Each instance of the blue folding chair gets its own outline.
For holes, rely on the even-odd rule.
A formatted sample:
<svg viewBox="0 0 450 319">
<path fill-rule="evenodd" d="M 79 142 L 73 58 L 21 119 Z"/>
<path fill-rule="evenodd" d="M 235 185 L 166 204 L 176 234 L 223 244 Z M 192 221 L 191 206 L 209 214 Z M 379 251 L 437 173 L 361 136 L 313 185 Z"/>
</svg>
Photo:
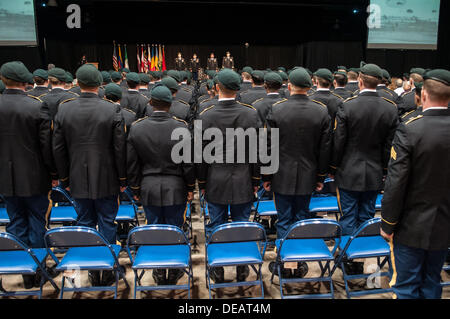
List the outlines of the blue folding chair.
<svg viewBox="0 0 450 319">
<path fill-rule="evenodd" d="M 64 292 L 109 291 L 114 291 L 114 298 L 117 299 L 117 292 L 119 277 L 123 279 L 128 289 L 129 286 L 126 280 L 125 275 L 120 266 L 118 258 L 121 248 L 119 245 L 112 245 L 98 232 L 92 228 L 80 226 L 68 226 L 52 229 L 47 231 L 44 238 L 48 253 L 52 257 L 56 264 L 55 270 L 61 272 L 68 270 L 92 271 L 109 270 L 114 272 L 116 280 L 115 286 L 95 287 L 65 287 L 65 282 L 66 276 L 62 275 L 62 283 L 60 297 L 62 300 Z M 61 261 L 52 252 L 51 248 L 68 249 Z"/>
<path fill-rule="evenodd" d="M 193 275 L 190 243 L 185 233 L 178 226 L 154 224 L 137 227 L 130 231 L 127 242 L 127 249 L 135 276 L 134 285 L 134 298 L 136 298 L 137 291 L 164 290 L 171 290 L 184 289 L 188 290 L 188 298 L 190 299 L 191 280 L 193 283 Z M 166 269 L 168 268 L 175 268 L 183 270 L 188 276 L 188 283 L 183 285 L 142 286 L 141 280 L 146 270 Z M 132 252 L 135 251 L 134 258 Z"/>
<path fill-rule="evenodd" d="M 201 195 L 200 198 L 200 206 L 203 218 L 204 224 L 205 229 L 206 229 L 206 225 L 208 224 L 210 217 L 209 218 L 208 203 L 206 202 L 206 198 L 205 200 L 204 195 Z M 228 219 L 230 222 L 231 214 L 231 213 L 229 209 L 228 210 Z M 205 230 L 205 239 L 207 239 L 207 234 Z"/>
<path fill-rule="evenodd" d="M 319 213 L 333 213 L 335 216 L 336 220 L 338 220 L 340 216 L 340 212 L 338 204 L 337 197 L 335 196 L 322 196 L 318 197 L 311 197 L 310 206 L 309 205 L 310 214 L 314 216 Z"/>
<path fill-rule="evenodd" d="M 48 280 L 57 291 L 60 290 L 51 278 L 46 271 L 45 262 L 48 255 L 46 248 L 38 248 L 32 249 L 28 247 L 20 240 L 12 234 L 1 232 L 0 235 L 0 275 L 10 275 L 14 274 L 29 275 L 33 275 L 40 271 L 41 275 L 40 290 L 29 290 L 9 292 L 3 289 L 0 289 L 0 296 L 24 296 L 35 295 L 39 297 L 39 300 L 42 296 L 42 290 L 44 283 Z"/>
<path fill-rule="evenodd" d="M 380 235 L 381 218 L 374 218 L 364 222 L 351 236 L 342 236 L 339 245 L 339 253 L 332 271 L 333 274 L 339 264 L 343 274 L 346 293 L 348 298 L 365 295 L 392 292 L 392 288 L 376 288 L 368 290 L 350 291 L 349 286 L 349 281 L 356 279 L 366 279 L 375 275 L 380 277 L 385 276 L 390 278 L 390 272 L 381 272 L 381 270 L 387 262 L 391 270 L 390 251 L 389 245 Z M 356 259 L 366 259 L 369 258 L 377 258 L 377 272 L 373 274 L 365 274 L 347 275 L 344 266 L 344 261 L 350 261 Z"/>
<path fill-rule="evenodd" d="M 192 219 L 192 209 L 195 207 L 191 204 L 193 203 L 187 203 L 186 206 L 185 216 L 185 220 L 183 225 L 183 229 L 185 232 L 188 239 L 192 239 L 193 238 Z"/>
<path fill-rule="evenodd" d="M 327 219 L 309 219 L 296 222 L 290 227 L 284 238 L 280 239 L 276 241 L 277 253 L 276 265 L 275 269 L 278 273 L 281 298 L 334 298 L 334 292 L 331 274 L 330 262 L 334 260 L 334 254 L 340 242 L 341 231 L 341 227 L 336 221 Z M 318 262 L 321 270 L 321 277 L 309 278 L 282 278 L 281 271 L 283 265 L 288 262 Z M 284 295 L 283 290 L 283 285 L 291 283 L 300 283 L 303 282 L 329 282 L 330 286 L 330 293 L 324 294 L 290 295 Z M 334 240 L 335 244 L 331 252 L 326 244 L 325 240 Z M 272 284 L 275 272 L 272 272 L 271 282 Z M 326 272 L 329 275 L 325 276 Z"/>
<path fill-rule="evenodd" d="M 441 270 L 448 272 L 450 271 L 450 263 L 447 262 L 447 266 L 444 262 L 443 269 Z M 450 286 L 450 281 L 442 281 L 441 284 L 443 286 Z M 450 248 L 448 248 L 448 255 L 450 255 Z M 448 257 L 447 260 L 448 262 Z"/>
<path fill-rule="evenodd" d="M 51 210 L 49 221 L 50 224 L 75 225 L 77 221 L 78 216 L 77 209 L 77 204 L 67 191 L 59 187 L 52 188 L 52 192 L 58 194 L 62 195 L 67 202 L 65 203 L 55 203 Z"/>
<path fill-rule="evenodd" d="M 114 221 L 118 224 L 117 235 L 118 239 L 122 244 L 122 246 L 125 246 L 129 231 L 134 227 L 139 226 L 138 213 L 137 215 L 138 208 L 137 204 L 133 197 L 133 195 L 130 189 L 126 188 L 124 192 L 125 198 L 129 201 L 125 202 L 121 202 L 119 206 L 117 214 Z"/>
<path fill-rule="evenodd" d="M 376 201 L 375 208 L 377 211 L 380 211 L 382 206 L 381 204 L 383 196 L 383 194 L 378 194 L 377 197 Z"/>
<path fill-rule="evenodd" d="M 261 269 L 267 244 L 266 232 L 260 224 L 253 222 L 236 222 L 221 225 L 215 228 L 206 243 L 206 251 L 205 255 L 206 261 L 206 282 L 209 293 L 209 298 L 212 298 L 211 289 L 244 286 L 260 286 L 261 292 L 261 298 L 264 298 L 264 293 Z M 211 284 L 210 273 L 213 267 L 243 266 L 248 265 L 253 269 L 257 276 L 256 281 L 248 281 Z"/>
<path fill-rule="evenodd" d="M 10 221 L 8 213 L 7 215 L 6 204 L 2 195 L 0 195 L 0 202 L 1 200 L 0 209 L 0 226 L 6 226 Z"/>
</svg>

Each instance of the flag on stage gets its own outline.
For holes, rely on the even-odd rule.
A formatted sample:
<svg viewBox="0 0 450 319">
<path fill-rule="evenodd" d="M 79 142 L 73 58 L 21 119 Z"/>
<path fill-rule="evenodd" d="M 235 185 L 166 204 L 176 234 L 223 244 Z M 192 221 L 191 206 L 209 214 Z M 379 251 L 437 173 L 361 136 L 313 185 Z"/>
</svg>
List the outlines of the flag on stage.
<svg viewBox="0 0 450 319">
<path fill-rule="evenodd" d="M 119 69 L 121 69 L 125 66 L 123 66 L 123 62 L 121 54 L 121 51 L 120 44 L 118 44 L 118 59 Z"/>
<path fill-rule="evenodd" d="M 162 47 L 162 71 L 166 71 L 166 66 L 165 57 L 164 48 L 164 44 Z"/>
<path fill-rule="evenodd" d="M 142 66 L 141 68 L 141 72 L 146 72 L 147 65 L 147 61 L 146 57 L 144 53 L 144 45 L 142 45 L 141 48 L 141 62 Z"/>
<path fill-rule="evenodd" d="M 152 49 L 149 44 L 147 44 L 148 50 L 148 57 L 147 59 L 148 63 L 148 67 L 149 71 L 154 71 L 153 67 L 152 66 L 152 53 L 153 55 Z"/>
<path fill-rule="evenodd" d="M 140 51 L 140 46 L 137 44 L 136 48 L 137 47 L 136 51 L 137 49 L 137 68 L 139 73 L 141 73 L 141 66 Z"/>
<path fill-rule="evenodd" d="M 158 45 L 158 68 L 161 72 L 162 70 L 162 58 L 161 45 Z"/>
<path fill-rule="evenodd" d="M 154 63 L 154 46 L 152 43 L 151 50 L 151 60 L 150 58 L 151 69 L 152 71 L 156 71 Z"/>
<path fill-rule="evenodd" d="M 124 48 L 125 52 L 124 53 L 124 67 L 128 69 L 129 69 L 129 66 L 127 54 L 127 48 L 125 43 Z"/>
<path fill-rule="evenodd" d="M 156 71 L 157 70 L 159 70 L 159 63 L 158 48 L 156 44 L 155 47 L 155 60 L 154 62 Z"/>
<path fill-rule="evenodd" d="M 119 66 L 117 58 L 116 47 L 116 45 L 114 41 L 113 44 L 113 48 L 114 46 L 113 53 L 113 67 L 115 71 L 118 71 L 119 70 Z"/>
</svg>

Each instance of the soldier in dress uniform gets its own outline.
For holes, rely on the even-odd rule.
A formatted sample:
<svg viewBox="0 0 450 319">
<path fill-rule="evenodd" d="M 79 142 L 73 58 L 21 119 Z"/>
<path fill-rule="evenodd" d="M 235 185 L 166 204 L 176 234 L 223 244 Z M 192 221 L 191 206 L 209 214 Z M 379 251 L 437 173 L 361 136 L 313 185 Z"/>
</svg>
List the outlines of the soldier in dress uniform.
<svg viewBox="0 0 450 319">
<path fill-rule="evenodd" d="M 244 92 L 248 90 L 252 87 L 252 75 L 253 70 L 251 67 L 247 66 L 242 69 L 241 78 L 242 76 L 242 82 L 240 88 L 240 93 Z"/>
<path fill-rule="evenodd" d="M 260 183 L 259 165 L 250 163 L 248 159 L 243 163 L 226 163 L 226 153 L 224 149 L 224 163 L 214 163 L 208 164 L 204 161 L 198 165 L 197 174 L 199 188 L 204 195 L 207 202 L 210 219 L 210 223 L 205 227 L 208 237 L 214 228 L 228 221 L 228 209 L 230 209 L 232 221 L 248 221 L 256 192 Z M 244 130 L 258 127 L 258 115 L 254 107 L 236 101 L 236 94 L 240 87 L 240 78 L 237 73 L 229 69 L 225 69 L 218 73 L 218 83 L 215 87 L 219 93 L 219 98 L 216 104 L 210 106 L 200 113 L 199 118 L 202 122 L 202 129 L 215 128 L 219 129 L 225 138 L 227 128 L 240 128 Z M 214 267 L 211 276 L 216 283 L 224 281 L 224 272 L 222 267 Z M 248 266 L 237 266 L 237 282 L 244 281 L 249 273 Z M 245 149 L 250 149 L 249 143 L 247 139 Z M 234 144 L 234 154 L 237 154 L 237 146 Z"/>
<path fill-rule="evenodd" d="M 200 61 L 196 54 L 194 52 L 193 56 L 190 61 L 190 65 L 189 69 L 192 74 L 192 77 L 193 81 L 197 81 L 198 79 L 198 72 L 200 68 Z"/>
<path fill-rule="evenodd" d="M 74 79 L 72 74 L 70 72 L 66 71 L 66 73 L 65 90 L 69 90 L 73 88 L 73 83 Z M 103 98 L 103 95 L 102 96 Z"/>
<path fill-rule="evenodd" d="M 169 70 L 167 74 L 169 76 L 175 79 L 179 85 L 179 88 L 177 93 L 176 100 L 182 100 L 187 103 L 189 103 L 192 97 L 192 93 L 191 89 L 188 88 L 186 83 L 183 84 L 184 79 L 188 77 L 187 76 L 183 71 Z"/>
<path fill-rule="evenodd" d="M 187 202 L 192 201 L 195 182 L 195 171 L 193 163 L 175 163 L 172 158 L 172 150 L 177 141 L 171 139 L 172 131 L 178 128 L 187 128 L 187 123 L 172 116 L 169 112 L 172 100 L 172 93 L 167 87 L 158 83 L 152 90 L 150 103 L 154 110 L 150 116 L 139 120 L 132 124 L 128 140 L 127 152 L 129 184 L 134 193 L 136 199 L 140 201 L 143 205 L 148 224 L 169 224 L 182 228 L 184 221 Z M 185 272 L 179 269 L 169 269 L 167 276 L 165 269 L 153 270 L 153 277 L 158 284 L 175 285 Z"/>
<path fill-rule="evenodd" d="M 123 117 L 120 112 L 120 107 L 101 99 L 98 95 L 97 91 L 102 82 L 101 74 L 93 65 L 85 64 L 77 70 L 76 75 L 82 91 L 80 97 L 61 104 L 55 119 L 53 141 L 53 151 L 61 187 L 70 190 L 72 196 L 75 200 L 79 208 L 77 225 L 94 228 L 98 225 L 99 231 L 111 245 L 116 243 L 116 228 L 115 219 L 118 209 L 118 199 L 119 191 L 123 192 L 127 186 L 126 171 L 126 135 Z M 92 285 L 111 285 L 115 280 L 112 271 L 103 271 L 101 283 L 99 271 L 95 271 L 88 274 Z"/>
<path fill-rule="evenodd" d="M 226 68 L 234 70 L 235 65 L 234 64 L 234 60 L 230 53 L 230 52 L 227 51 L 225 57 L 223 57 L 222 64 L 222 69 Z"/>
<path fill-rule="evenodd" d="M 104 90 L 104 88 L 107 84 L 111 83 L 112 79 L 111 81 L 111 74 L 110 76 L 109 72 L 105 71 L 101 71 L 102 79 L 103 79 L 102 86 L 101 86 Z"/>
<path fill-rule="evenodd" d="M 207 61 L 207 70 L 214 71 L 218 71 L 218 65 L 217 58 L 215 58 L 214 53 L 211 53 L 210 56 Z"/>
<path fill-rule="evenodd" d="M 42 69 L 38 69 L 33 72 L 33 78 L 35 85 L 35 87 L 31 90 L 27 92 L 27 94 L 40 98 L 44 95 L 48 93 L 50 91 L 48 88 L 48 72 Z"/>
<path fill-rule="evenodd" d="M 415 97 L 415 87 L 416 83 L 423 83 L 423 77 L 425 70 L 421 68 L 413 68 L 410 70 L 409 83 L 411 87 L 411 90 L 402 94 L 399 101 L 398 107 L 399 117 L 406 113 L 416 108 Z"/>
<path fill-rule="evenodd" d="M 210 97 L 207 99 L 199 103 L 198 113 L 200 113 L 204 110 L 213 105 L 217 104 L 219 96 L 218 93 L 216 84 L 218 84 L 218 80 L 217 76 L 211 81 L 213 82 L 213 86 L 209 91 Z"/>
<path fill-rule="evenodd" d="M 309 95 L 309 99 L 321 102 L 326 105 L 330 116 L 331 122 L 333 123 L 337 113 L 338 109 L 342 106 L 343 98 L 338 95 L 330 90 L 331 84 L 333 81 L 333 75 L 330 70 L 323 68 L 317 70 L 314 74 L 318 85 L 316 91 L 311 95 Z"/>
<path fill-rule="evenodd" d="M 264 85 L 266 92 L 266 97 L 261 98 L 253 102 L 252 106 L 257 110 L 259 117 L 260 124 L 257 126 L 262 127 L 266 124 L 266 119 L 268 114 L 271 109 L 273 104 L 283 99 L 279 93 L 282 83 L 282 78 L 278 73 L 274 72 L 268 72 L 264 77 Z"/>
<path fill-rule="evenodd" d="M 333 92 L 344 100 L 351 97 L 353 93 L 349 91 L 345 88 L 348 81 L 347 73 L 338 71 L 334 73 L 334 79 L 333 83 L 335 88 Z"/>
<path fill-rule="evenodd" d="M 266 92 L 264 86 L 264 71 L 254 70 L 251 75 L 252 83 L 252 87 L 247 90 L 240 93 L 240 99 L 243 103 L 247 104 L 251 104 L 257 100 L 266 96 Z"/>
<path fill-rule="evenodd" d="M 283 71 L 280 71 L 278 72 L 282 79 L 282 85 L 279 91 L 280 95 L 280 97 L 285 98 L 287 98 L 288 97 L 285 92 L 288 91 L 288 86 L 287 88 L 288 82 L 288 77 L 287 73 Z"/>
<path fill-rule="evenodd" d="M 383 75 L 383 77 L 377 87 L 377 91 L 379 95 L 388 99 L 392 101 L 398 105 L 399 101 L 399 97 L 398 96 L 393 90 L 389 89 L 387 85 L 389 85 L 391 81 L 391 79 L 390 75 L 388 71 L 384 69 L 382 69 Z"/>
<path fill-rule="evenodd" d="M 0 97 L 0 192 L 4 197 L 7 211 L 10 221 L 6 227 L 6 231 L 14 235 L 31 248 L 45 248 L 44 237 L 46 230 L 47 219 L 50 213 L 52 204 L 48 196 L 52 186 L 57 186 L 57 174 L 53 165 L 51 149 L 51 120 L 42 116 L 41 111 L 42 102 L 39 98 L 26 94 L 25 89 L 28 79 L 28 70 L 24 64 L 16 61 L 3 64 L 0 69 L 1 79 L 6 88 Z M 25 288 L 39 287 L 39 280 L 33 275 L 23 275 Z"/>
<path fill-rule="evenodd" d="M 323 103 L 311 100 L 306 95 L 312 84 L 310 76 L 305 69 L 299 68 L 290 73 L 288 87 L 291 93 L 289 99 L 284 99 L 272 105 L 267 120 L 269 129 L 277 128 L 279 132 L 279 150 L 280 158 L 278 171 L 272 175 L 263 175 L 264 187 L 266 191 L 273 191 L 275 204 L 278 213 L 277 232 L 277 239 L 283 238 L 291 225 L 300 220 L 310 218 L 309 207 L 311 195 L 314 190 L 320 191 L 323 187 L 323 183 L 328 169 L 331 143 L 330 136 L 331 126 L 327 108 Z M 292 276 L 297 277 L 304 277 L 308 271 L 307 263 L 299 263 Z M 269 270 L 273 273 L 278 274 L 275 263 L 270 263 Z M 290 270 L 282 269 L 282 276 L 287 277 L 291 276 Z"/>
<path fill-rule="evenodd" d="M 214 81 L 210 79 L 208 79 L 205 83 L 204 88 L 205 86 L 206 92 L 206 94 L 202 94 L 198 99 L 198 103 L 200 104 L 204 101 L 210 99 L 208 98 L 213 98 L 216 94 L 216 92 L 214 90 Z"/>
<path fill-rule="evenodd" d="M 348 72 L 347 71 L 348 82 L 345 87 L 348 91 L 352 92 L 352 94 L 359 89 L 358 84 L 358 80 L 360 68 L 350 68 Z"/>
<path fill-rule="evenodd" d="M 175 58 L 175 69 L 179 71 L 185 70 L 186 68 L 186 64 L 184 59 L 181 54 L 181 52 L 179 52 L 177 56 L 177 58 Z"/>
<path fill-rule="evenodd" d="M 58 111 L 59 105 L 66 100 L 73 99 L 79 96 L 79 95 L 70 91 L 65 90 L 64 88 L 66 77 L 66 73 L 63 69 L 55 67 L 48 71 L 48 75 L 49 81 L 52 86 L 52 90 L 47 94 L 41 97 L 43 102 L 42 109 L 49 114 L 52 121 L 55 117 Z"/>
<path fill-rule="evenodd" d="M 422 107 L 421 92 L 422 94 L 423 83 L 418 83 L 415 87 L 415 95 L 416 109 L 414 109 L 404 114 L 400 117 L 400 121 L 402 122 L 406 122 L 410 119 L 418 116 L 421 115 L 423 110 Z"/>
<path fill-rule="evenodd" d="M 150 91 L 148 88 L 148 86 L 150 82 L 150 75 L 145 73 L 139 73 L 140 82 L 139 85 L 139 90 L 138 88 L 139 93 L 140 93 L 149 99 L 150 99 Z"/>
<path fill-rule="evenodd" d="M 114 70 L 111 74 L 111 78 L 112 82 L 120 86 L 122 78 L 121 74 L 119 72 L 115 71 Z"/>
<path fill-rule="evenodd" d="M 116 105 L 120 106 L 120 102 L 122 97 L 123 91 L 119 84 L 111 83 L 105 86 L 105 99 L 110 102 Z M 123 117 L 126 130 L 126 135 L 127 137 L 130 130 L 131 125 L 136 119 L 136 113 L 133 111 L 125 107 L 120 107 L 120 111 Z"/>
<path fill-rule="evenodd" d="M 423 107 L 422 114 L 400 125 L 393 142 L 382 204 L 382 218 L 381 235 L 390 242 L 393 273 L 390 284 L 394 292 L 394 298 L 405 299 L 440 299 L 442 294 L 441 273 L 450 245 L 450 167 L 447 162 L 450 157 L 450 111 L 448 107 L 450 100 L 450 73 L 447 69 L 430 70 L 423 75 L 424 83 L 421 96 Z"/>
<path fill-rule="evenodd" d="M 131 110 L 136 113 L 136 120 L 145 116 L 146 108 L 149 100 L 147 97 L 140 93 L 138 88 L 141 80 L 138 74 L 134 72 L 127 73 L 127 79 L 126 77 L 128 89 L 125 94 L 123 94 L 121 101 L 121 107 L 127 108 Z"/>
<path fill-rule="evenodd" d="M 0 80 L 0 93 L 1 95 L 4 91 L 5 90 L 5 86 L 2 80 Z"/>
<path fill-rule="evenodd" d="M 338 111 L 334 125 L 334 142 L 330 171 L 331 177 L 335 178 L 339 208 L 342 216 L 339 221 L 342 228 L 342 235 L 351 235 L 364 222 L 374 217 L 375 213 L 375 204 L 378 192 L 383 189 L 383 176 L 386 172 L 390 149 L 393 137 L 398 124 L 398 115 L 395 103 L 379 96 L 376 90 L 377 85 L 382 78 L 382 70 L 375 64 L 366 64 L 361 69 L 359 80 L 360 94 L 345 101 Z M 349 273 L 363 272 L 363 263 L 348 263 L 345 265 Z"/>
<path fill-rule="evenodd" d="M 120 86 L 124 88 L 124 89 L 128 89 L 126 78 L 127 74 L 131 72 L 130 71 L 128 68 L 124 68 L 120 71 L 122 78 L 122 82 L 121 80 Z"/>
</svg>

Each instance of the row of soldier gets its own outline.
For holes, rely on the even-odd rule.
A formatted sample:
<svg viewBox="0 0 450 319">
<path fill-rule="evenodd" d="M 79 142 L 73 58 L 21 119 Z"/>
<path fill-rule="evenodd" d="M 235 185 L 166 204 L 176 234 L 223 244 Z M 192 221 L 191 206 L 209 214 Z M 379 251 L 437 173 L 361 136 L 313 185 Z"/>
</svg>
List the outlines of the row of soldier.
<svg viewBox="0 0 450 319">
<path fill-rule="evenodd" d="M 65 90 L 66 73 L 58 67 L 48 71 L 48 78 L 53 89 L 36 97 L 25 92 L 29 72 L 20 61 L 3 64 L 0 72 L 6 89 L 0 99 L 1 143 L 0 194 L 4 195 L 11 221 L 7 229 L 32 247 L 42 247 L 49 201 L 46 195 L 52 185 L 67 188 L 80 206 L 78 225 L 97 228 L 111 242 L 115 242 L 114 218 L 118 208 L 117 195 L 128 186 L 143 206 L 149 223 L 167 223 L 182 227 L 186 202 L 192 200 L 196 181 L 209 206 L 210 222 L 205 229 L 207 233 L 228 220 L 228 210 L 233 221 L 248 221 L 256 192 L 262 183 L 265 190 L 273 193 L 278 215 L 277 238 L 283 238 L 289 226 L 298 220 L 312 217 L 308 208 L 312 192 L 322 190 L 325 177 L 333 177 L 337 185 L 343 235 L 350 235 L 365 221 L 374 217 L 377 194 L 384 188 L 382 234 L 398 250 L 406 248 L 437 251 L 442 263 L 449 243 L 448 166 L 441 160 L 450 157 L 448 112 L 450 71 L 413 69 L 410 80 L 413 90 L 400 97 L 386 87 L 390 75 L 375 64 L 364 64 L 358 69 L 345 70 L 342 66 L 336 73 L 320 68 L 314 74 L 299 66 L 287 72 L 281 68 L 275 73 L 243 68 L 241 75 L 229 69 L 207 72 L 208 80 L 189 83 L 189 72 L 172 70 L 166 73 L 152 72 L 148 75 L 131 72 L 99 72 L 93 65 L 85 65 L 76 70 L 77 86 L 69 92 Z M 279 170 L 271 175 L 261 175 L 258 164 L 246 162 L 241 164 L 173 162 L 171 151 L 176 143 L 170 138 L 174 129 L 188 127 L 194 119 L 202 120 L 203 129 L 214 127 L 225 133 L 227 128 L 265 128 L 279 130 Z M 410 276 L 399 274 L 407 268 L 397 257 L 397 296 L 411 294 Z M 175 282 L 184 274 L 175 270 L 153 272 L 156 283 Z M 283 269 L 282 276 L 303 278 L 308 271 L 307 263 L 299 263 L 296 270 Z M 420 179 L 405 183 L 411 173 L 424 168 L 425 163 L 432 163 L 434 169 Z M 224 268 L 215 267 L 211 276 L 215 282 L 224 282 Z M 437 157 L 421 142 L 420 133 L 440 150 Z M 363 271 L 361 263 L 349 262 L 344 265 L 350 274 Z M 239 265 L 235 274 L 238 281 L 244 281 L 249 272 L 247 267 Z M 435 281 L 429 281 L 428 296 L 435 296 L 440 293 Z M 415 227 L 393 227 L 406 220 Z M 94 284 L 99 282 L 99 275 L 94 273 L 89 276 Z M 392 233 L 398 230 L 397 243 L 392 243 Z M 424 129 L 431 126 L 436 133 Z M 272 262 L 268 269 L 275 271 Z"/>
</svg>

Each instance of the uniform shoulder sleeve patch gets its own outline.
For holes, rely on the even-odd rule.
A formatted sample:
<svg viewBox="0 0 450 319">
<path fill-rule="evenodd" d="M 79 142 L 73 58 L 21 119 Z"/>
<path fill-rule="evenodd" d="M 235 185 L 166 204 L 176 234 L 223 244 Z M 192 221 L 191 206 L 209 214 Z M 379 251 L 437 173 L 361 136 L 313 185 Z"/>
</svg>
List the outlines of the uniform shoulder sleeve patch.
<svg viewBox="0 0 450 319">
<path fill-rule="evenodd" d="M 237 101 L 237 103 L 241 104 L 242 105 L 252 109 L 256 111 L 256 109 L 251 105 Z"/>
<path fill-rule="evenodd" d="M 187 125 L 189 124 L 185 121 L 181 119 L 174 116 L 171 117 L 177 121 L 181 122 Z"/>
<path fill-rule="evenodd" d="M 289 100 L 285 98 L 273 104 L 272 106 L 274 106 L 282 103 L 287 101 Z"/>
<path fill-rule="evenodd" d="M 391 148 L 391 158 L 394 160 L 398 159 L 397 158 L 397 154 L 393 145 Z"/>
<path fill-rule="evenodd" d="M 146 116 L 144 117 L 139 119 L 133 122 L 132 125 L 133 125 L 148 118 L 148 116 Z"/>
<path fill-rule="evenodd" d="M 383 99 L 387 101 L 396 106 L 398 105 L 393 101 L 384 97 L 382 97 Z"/>
<path fill-rule="evenodd" d="M 27 95 L 27 96 L 34 99 L 40 101 L 38 102 L 43 102 L 39 97 L 28 94 Z"/>
<path fill-rule="evenodd" d="M 327 106 L 323 103 L 319 101 L 312 99 L 311 100 L 311 101 L 316 103 L 326 108 Z"/>
<path fill-rule="evenodd" d="M 344 102 L 347 102 L 354 99 L 358 97 L 359 96 L 355 96 L 347 98 Z"/>
<path fill-rule="evenodd" d="M 414 117 L 408 120 L 405 124 L 406 125 L 407 125 L 421 118 L 423 118 L 423 115 L 418 115 L 420 116 Z"/>
<path fill-rule="evenodd" d="M 215 105 L 212 105 L 208 107 L 207 108 L 200 112 L 200 116 L 201 115 L 207 111 L 213 108 Z"/>
</svg>

